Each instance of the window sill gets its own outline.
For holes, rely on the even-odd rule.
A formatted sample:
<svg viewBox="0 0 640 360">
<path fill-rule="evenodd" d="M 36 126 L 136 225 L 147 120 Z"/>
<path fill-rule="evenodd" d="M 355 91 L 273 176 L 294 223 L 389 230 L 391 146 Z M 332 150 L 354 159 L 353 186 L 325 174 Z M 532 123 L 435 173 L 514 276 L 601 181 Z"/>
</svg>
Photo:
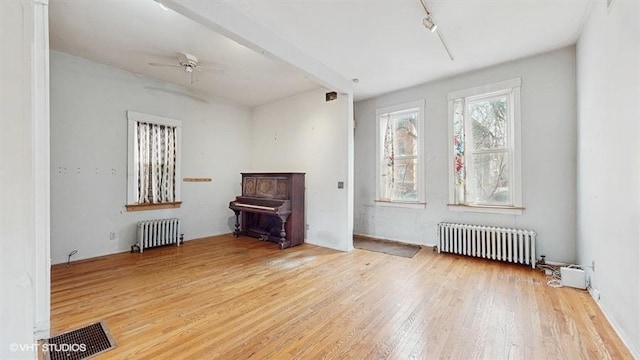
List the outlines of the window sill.
<svg viewBox="0 0 640 360">
<path fill-rule="evenodd" d="M 374 202 L 376 206 L 389 207 L 405 208 L 420 209 L 425 209 L 427 204 L 424 202 L 405 202 L 393 201 L 375 200 L 375 202 Z"/>
<path fill-rule="evenodd" d="M 180 208 L 182 203 L 181 200 L 177 202 L 160 203 L 148 204 L 135 204 L 125 205 L 128 212 L 136 211 L 140 211 L 157 210 L 163 209 Z"/>
<path fill-rule="evenodd" d="M 499 206 L 479 205 L 471 205 L 451 204 L 447 204 L 450 211 L 464 212 L 487 213 L 501 214 L 522 215 L 524 207 Z"/>
</svg>

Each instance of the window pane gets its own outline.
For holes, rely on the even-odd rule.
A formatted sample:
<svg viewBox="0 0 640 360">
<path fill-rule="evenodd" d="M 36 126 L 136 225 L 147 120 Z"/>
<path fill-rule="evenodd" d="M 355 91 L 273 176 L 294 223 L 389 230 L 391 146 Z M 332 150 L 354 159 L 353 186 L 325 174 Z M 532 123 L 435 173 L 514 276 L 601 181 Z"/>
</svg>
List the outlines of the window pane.
<svg viewBox="0 0 640 360">
<path fill-rule="evenodd" d="M 395 130 L 395 152 L 396 156 L 413 156 L 417 155 L 417 144 L 418 146 L 417 137 L 417 112 L 413 112 L 406 114 L 401 114 L 392 116 L 392 123 Z"/>
<path fill-rule="evenodd" d="M 394 166 L 395 170 L 395 182 L 393 185 L 391 200 L 402 201 L 418 201 L 417 190 L 417 184 L 418 164 L 417 159 L 396 159 Z"/>
<path fill-rule="evenodd" d="M 478 206 L 474 211 L 486 211 L 480 209 L 494 206 L 501 208 L 519 208 L 513 213 L 519 213 L 522 206 L 520 168 L 520 146 L 514 142 L 519 138 L 520 128 L 520 78 L 458 91 L 448 94 L 450 117 L 450 136 L 448 144 L 449 166 L 449 200 L 451 204 L 458 205 Z M 503 212 L 488 208 L 486 212 Z"/>
<path fill-rule="evenodd" d="M 508 147 L 507 135 L 508 137 L 507 106 L 508 96 L 501 96 L 469 102 L 469 115 L 471 120 L 473 135 L 473 145 L 476 150 L 485 149 L 504 149 Z"/>
<path fill-rule="evenodd" d="M 464 99 L 458 99 L 453 102 L 453 133 L 454 137 L 453 141 L 454 165 L 454 189 L 455 203 L 464 203 L 465 185 L 465 163 L 464 154 L 465 150 L 464 121 Z"/>
<path fill-rule="evenodd" d="M 137 202 L 140 204 L 169 202 L 175 201 L 176 145 L 176 127 L 141 122 L 137 122 L 137 145 L 139 158 L 137 159 L 139 171 L 137 178 L 138 192 L 138 197 Z"/>
<path fill-rule="evenodd" d="M 497 153 L 485 153 L 473 155 L 474 177 L 474 185 L 472 190 L 473 202 L 481 204 L 510 204 L 508 157 L 507 152 L 499 152 Z"/>
<path fill-rule="evenodd" d="M 418 201 L 419 147 L 418 129 L 419 109 L 411 109 L 398 112 L 383 114 L 379 116 L 382 142 L 381 153 L 380 182 L 380 199 L 390 201 Z"/>
</svg>

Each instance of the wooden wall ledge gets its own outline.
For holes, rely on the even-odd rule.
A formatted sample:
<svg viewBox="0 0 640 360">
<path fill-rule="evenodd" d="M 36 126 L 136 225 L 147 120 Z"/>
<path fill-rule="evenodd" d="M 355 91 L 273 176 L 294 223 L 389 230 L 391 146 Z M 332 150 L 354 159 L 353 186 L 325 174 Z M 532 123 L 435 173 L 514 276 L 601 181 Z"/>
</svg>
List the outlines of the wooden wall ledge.
<svg viewBox="0 0 640 360">
<path fill-rule="evenodd" d="M 182 203 L 181 200 L 177 202 L 158 203 L 144 204 L 135 204 L 125 205 L 128 212 L 133 211 L 138 211 L 155 210 L 175 208 L 180 208 Z"/>
</svg>

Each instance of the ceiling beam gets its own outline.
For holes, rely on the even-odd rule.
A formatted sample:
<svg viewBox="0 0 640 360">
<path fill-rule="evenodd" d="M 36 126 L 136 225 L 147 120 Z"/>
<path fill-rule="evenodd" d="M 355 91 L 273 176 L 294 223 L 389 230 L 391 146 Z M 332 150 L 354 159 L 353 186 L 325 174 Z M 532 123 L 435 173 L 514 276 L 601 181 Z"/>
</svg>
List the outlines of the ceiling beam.
<svg viewBox="0 0 640 360">
<path fill-rule="evenodd" d="M 343 93 L 352 93 L 353 85 L 351 81 L 280 37 L 268 29 L 221 1 L 197 0 L 162 0 L 163 5 L 205 26 L 210 29 L 227 37 L 269 58 L 289 65 L 304 73 L 311 79 L 330 89 Z"/>
</svg>

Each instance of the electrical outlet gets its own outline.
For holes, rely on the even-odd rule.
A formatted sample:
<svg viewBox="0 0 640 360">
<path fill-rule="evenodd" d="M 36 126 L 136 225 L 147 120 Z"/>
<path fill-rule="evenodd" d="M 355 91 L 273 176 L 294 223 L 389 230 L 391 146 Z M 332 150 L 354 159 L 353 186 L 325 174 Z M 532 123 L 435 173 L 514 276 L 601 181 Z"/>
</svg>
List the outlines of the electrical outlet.
<svg viewBox="0 0 640 360">
<path fill-rule="evenodd" d="M 593 260 L 592 263 L 592 271 L 595 272 L 595 260 Z"/>
<path fill-rule="evenodd" d="M 109 238 L 111 239 L 109 240 L 116 240 L 117 238 L 117 234 L 114 232 L 110 232 Z"/>
<path fill-rule="evenodd" d="M 306 230 L 309 230 L 309 224 L 306 224 Z"/>
</svg>

